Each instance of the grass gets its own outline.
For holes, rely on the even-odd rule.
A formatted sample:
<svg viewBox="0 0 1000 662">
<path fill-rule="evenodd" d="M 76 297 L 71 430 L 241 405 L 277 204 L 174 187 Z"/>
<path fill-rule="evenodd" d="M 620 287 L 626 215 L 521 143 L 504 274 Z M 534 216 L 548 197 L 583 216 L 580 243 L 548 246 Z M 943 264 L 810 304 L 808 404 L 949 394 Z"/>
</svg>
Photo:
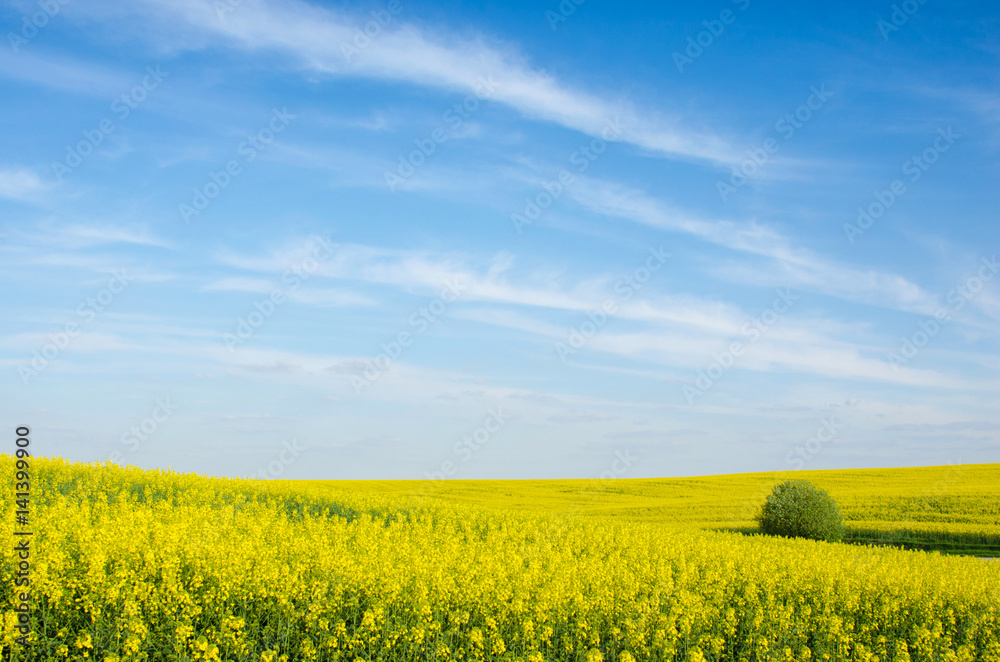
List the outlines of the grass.
<svg viewBox="0 0 1000 662">
<path fill-rule="evenodd" d="M 842 543 L 865 546 L 888 547 L 907 550 L 934 551 L 941 553 L 974 556 L 985 558 L 1000 558 L 1000 535 L 940 531 L 925 531 L 906 529 L 890 529 L 884 530 L 847 527 Z M 759 527 L 735 527 L 715 529 L 724 532 L 731 532 L 749 536 L 766 535 Z"/>
<path fill-rule="evenodd" d="M 866 544 L 898 547 L 904 549 L 913 549 L 953 554 L 972 555 L 982 557 L 1000 558 L 1000 535 L 941 531 L 917 531 L 905 529 L 882 531 L 870 529 L 862 529 L 848 528 L 844 541 L 855 544 Z"/>
</svg>

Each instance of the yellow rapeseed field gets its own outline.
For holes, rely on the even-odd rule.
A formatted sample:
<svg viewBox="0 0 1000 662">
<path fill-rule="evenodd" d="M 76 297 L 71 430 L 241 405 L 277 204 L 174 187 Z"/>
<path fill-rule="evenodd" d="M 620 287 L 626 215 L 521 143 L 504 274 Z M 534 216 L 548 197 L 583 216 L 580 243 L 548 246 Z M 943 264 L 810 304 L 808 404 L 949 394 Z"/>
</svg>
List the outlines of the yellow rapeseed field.
<svg viewBox="0 0 1000 662">
<path fill-rule="evenodd" d="M 831 494 L 839 504 L 849 525 L 877 529 L 899 529 L 978 533 L 1000 536 L 1000 464 L 987 464 L 889 469 L 841 470 L 754 473 L 665 479 L 551 480 L 326 481 L 302 481 L 317 489 L 359 489 L 389 496 L 427 498 L 446 502 L 529 511 L 612 517 L 617 519 L 695 526 L 701 528 L 752 527 L 754 515 L 774 485 L 788 479 L 805 477 Z"/>
<path fill-rule="evenodd" d="M 34 458 L 31 512 L 33 629 L 28 649 L 16 644 L 14 536 L 9 525 L 1 559 L 4 660 L 345 660 L 489 660 L 606 662 L 739 660 L 978 661 L 1000 661 L 1000 563 L 934 553 L 779 539 L 705 530 L 745 522 L 742 501 L 757 496 L 742 482 L 761 478 L 734 477 L 738 487 L 726 488 L 726 478 L 692 479 L 692 494 L 650 481 L 622 481 L 602 485 L 544 486 L 499 481 L 450 485 L 230 480 Z M 852 519 L 886 524 L 885 512 L 904 507 L 910 522 L 945 526 L 949 517 L 983 532 L 997 526 L 996 466 L 967 467 L 961 478 L 946 479 L 947 469 L 929 470 L 921 485 L 894 489 L 877 479 L 853 496 L 837 487 L 835 472 L 816 478 L 846 505 Z M 0 455 L 0 471 L 9 478 L 0 497 L 8 523 L 13 521 L 13 458 Z M 911 499 L 939 499 L 926 508 L 911 507 Z M 934 475 L 950 487 L 933 494 Z M 928 517 L 936 509 L 949 514 L 941 521 Z M 983 481 L 981 494 L 962 485 Z"/>
</svg>

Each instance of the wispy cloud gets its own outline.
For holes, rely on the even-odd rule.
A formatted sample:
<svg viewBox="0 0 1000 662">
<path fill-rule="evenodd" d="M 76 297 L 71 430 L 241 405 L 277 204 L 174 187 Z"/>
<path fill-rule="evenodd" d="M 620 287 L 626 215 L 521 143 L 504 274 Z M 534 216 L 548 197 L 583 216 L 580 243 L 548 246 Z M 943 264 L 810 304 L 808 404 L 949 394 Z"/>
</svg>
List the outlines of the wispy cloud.
<svg viewBox="0 0 1000 662">
<path fill-rule="evenodd" d="M 16 58 L 0 57 L 0 78 L 15 80 L 61 91 L 89 96 L 112 97 L 122 93 L 131 83 L 129 78 L 124 74 L 97 64 L 85 62 L 77 58 L 72 59 L 51 55 L 37 55 L 33 53 L 21 53 Z"/>
<path fill-rule="evenodd" d="M 204 286 L 201 291 L 228 291 L 249 292 L 261 294 L 267 294 L 274 286 L 272 282 L 266 279 L 256 278 L 232 277 L 214 281 Z"/>
<path fill-rule="evenodd" d="M 572 286 L 560 287 L 556 282 L 541 288 L 521 270 L 514 270 L 509 256 L 499 254 L 484 266 L 476 267 L 476 261 L 462 255 L 434 255 L 424 251 L 389 250 L 348 244 L 339 248 L 336 258 L 322 265 L 316 276 L 386 285 L 417 294 L 433 295 L 447 282 L 462 283 L 461 304 L 490 303 L 492 308 L 464 308 L 451 314 L 471 321 L 530 333 L 550 343 L 566 340 L 569 328 L 552 321 L 551 314 L 583 313 L 600 308 L 601 302 L 613 295 L 611 278 L 572 281 Z M 732 304 L 686 294 L 653 294 L 628 301 L 618 301 L 614 317 L 617 322 L 639 326 L 629 330 L 603 331 L 588 342 L 588 349 L 644 362 L 652 361 L 662 366 L 702 367 L 732 340 L 743 338 L 743 328 L 754 315 Z M 811 374 L 825 377 L 935 388 L 966 388 L 975 385 L 931 370 L 907 368 L 894 372 L 875 348 L 836 335 L 858 336 L 860 328 L 803 313 L 776 325 L 740 364 L 740 368 L 761 372 L 779 371 Z M 258 257 L 227 255 L 227 261 L 242 268 L 273 272 L 289 262 L 291 257 L 277 253 Z M 214 284 L 212 289 L 242 289 L 263 292 L 267 280 L 234 277 Z"/>
<path fill-rule="evenodd" d="M 140 227 L 123 227 L 80 225 L 75 225 L 60 229 L 59 235 L 69 241 L 89 245 L 114 244 L 118 243 L 167 248 L 173 246 L 170 242 L 153 234 L 148 228 Z"/>
<path fill-rule="evenodd" d="M 585 208 L 595 213 L 628 220 L 673 232 L 686 234 L 732 250 L 766 258 L 772 262 L 764 271 L 758 266 L 727 265 L 718 272 L 739 281 L 768 286 L 789 286 L 833 296 L 844 300 L 923 314 L 933 315 L 940 307 L 936 298 L 902 276 L 873 269 L 862 269 L 836 262 L 810 250 L 794 246 L 792 240 L 770 227 L 753 222 L 713 221 L 699 219 L 647 195 L 643 191 L 600 180 L 589 179 L 569 189 L 568 195 Z"/>
<path fill-rule="evenodd" d="M 35 172 L 24 168 L 0 169 L 0 198 L 21 201 L 33 200 L 36 196 L 47 188 Z"/>
<path fill-rule="evenodd" d="M 306 286 L 302 289 L 288 290 L 278 282 L 260 278 L 232 277 L 216 280 L 204 286 L 201 291 L 232 292 L 249 292 L 257 294 L 269 294 L 275 291 L 281 291 L 292 300 L 300 303 L 322 307 L 355 306 L 368 306 L 376 303 L 373 299 L 345 289 L 337 288 L 318 288 Z"/>
<path fill-rule="evenodd" d="M 547 72 L 531 66 L 515 47 L 483 37 L 462 38 L 433 34 L 408 24 L 390 25 L 365 50 L 353 57 L 346 57 L 342 46 L 353 44 L 355 30 L 368 18 L 352 16 L 300 2 L 273 3 L 262 0 L 246 0 L 237 9 L 220 17 L 215 3 L 204 0 L 182 0 L 175 2 L 148 0 L 134 7 L 150 22 L 163 21 L 181 22 L 185 36 L 192 32 L 224 38 L 247 51 L 276 51 L 286 54 L 307 70 L 330 75 L 355 76 L 401 82 L 471 95 L 483 89 L 484 81 L 494 81 L 495 89 L 489 98 L 517 111 L 527 118 L 551 122 L 593 136 L 600 136 L 610 122 L 620 121 L 624 128 L 621 139 L 647 151 L 667 156 L 721 163 L 730 163 L 736 158 L 726 139 L 654 111 L 634 109 L 627 101 L 608 101 L 606 96 L 572 89 Z M 185 47 L 196 47 L 187 35 Z M 176 25 L 168 27 L 173 34 L 177 31 Z M 165 32 L 161 38 L 172 39 Z"/>
</svg>

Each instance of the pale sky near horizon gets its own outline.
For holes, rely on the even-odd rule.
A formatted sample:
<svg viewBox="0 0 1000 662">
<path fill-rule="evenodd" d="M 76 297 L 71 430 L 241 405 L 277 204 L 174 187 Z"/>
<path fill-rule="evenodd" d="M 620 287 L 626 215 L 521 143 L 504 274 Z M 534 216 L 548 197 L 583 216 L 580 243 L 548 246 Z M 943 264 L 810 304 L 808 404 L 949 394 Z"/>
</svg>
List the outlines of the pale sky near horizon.
<svg viewBox="0 0 1000 662">
<path fill-rule="evenodd" d="M 310 2 L 263 0 L 138 0 L 134 2 L 4 1 L 0 53 L 0 250 L 5 308 L 0 344 L 5 425 L 31 425 L 36 453 L 220 475 L 308 478 L 514 478 L 679 476 L 750 471 L 996 462 L 1000 448 L 1000 299 L 997 212 L 1000 207 L 1000 13 L 994 3 L 672 3 Z"/>
</svg>

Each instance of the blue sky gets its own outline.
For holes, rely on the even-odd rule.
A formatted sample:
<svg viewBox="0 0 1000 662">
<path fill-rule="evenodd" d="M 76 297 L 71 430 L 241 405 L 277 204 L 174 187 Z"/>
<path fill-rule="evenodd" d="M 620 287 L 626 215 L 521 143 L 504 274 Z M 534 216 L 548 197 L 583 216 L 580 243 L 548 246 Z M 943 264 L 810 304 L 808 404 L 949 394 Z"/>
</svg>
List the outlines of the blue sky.
<svg viewBox="0 0 1000 662">
<path fill-rule="evenodd" d="M 310 478 L 514 478 L 675 476 L 778 469 L 899 466 L 997 461 L 1000 445 L 998 236 L 1000 120 L 998 12 L 992 3 L 666 3 L 315 3 L 250 0 L 98 2 L 5 2 L 0 47 L 0 250 L 5 309 L 0 341 L 3 421 L 32 427 L 35 452 L 221 475 Z"/>
</svg>

